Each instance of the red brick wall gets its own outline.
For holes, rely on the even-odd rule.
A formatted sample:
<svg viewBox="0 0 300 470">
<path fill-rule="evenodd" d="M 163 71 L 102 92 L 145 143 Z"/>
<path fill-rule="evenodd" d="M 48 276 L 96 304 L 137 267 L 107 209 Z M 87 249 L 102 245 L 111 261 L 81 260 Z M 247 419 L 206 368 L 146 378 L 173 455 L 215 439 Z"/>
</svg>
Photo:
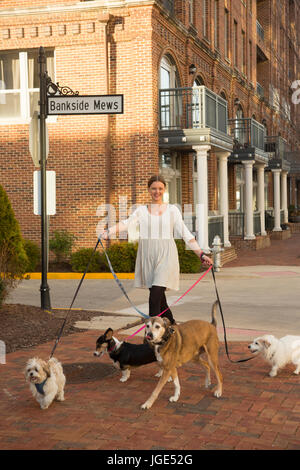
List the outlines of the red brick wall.
<svg viewBox="0 0 300 470">
<path fill-rule="evenodd" d="M 117 206 L 120 194 L 128 197 L 128 204 L 145 202 L 148 197 L 146 186 L 148 178 L 158 171 L 158 81 L 160 60 L 164 54 L 170 54 L 176 63 L 182 86 L 191 86 L 196 76 L 201 76 L 208 87 L 218 93 L 224 92 L 228 100 L 229 118 L 235 115 L 234 99 L 239 97 L 246 117 L 255 114 L 256 120 L 266 119 L 269 133 L 275 135 L 279 130 L 295 145 L 295 129 L 288 124 L 256 95 L 256 2 L 252 2 L 253 6 L 252 16 L 240 1 L 219 0 L 219 50 L 215 52 L 214 37 L 214 17 L 210 9 L 208 20 L 208 41 L 202 37 L 202 1 L 195 0 L 194 25 L 189 31 L 186 0 L 175 0 L 176 11 L 184 26 L 178 26 L 160 8 L 150 6 L 75 10 L 21 15 L 0 16 L 0 30 L 1 50 L 37 48 L 41 45 L 55 48 L 56 60 L 56 80 L 84 94 L 124 93 L 124 114 L 113 116 L 62 116 L 57 118 L 57 122 L 49 124 L 50 146 L 48 169 L 55 170 L 57 175 L 57 214 L 51 218 L 50 229 L 64 228 L 78 235 L 77 244 L 91 246 L 95 239 L 95 229 L 99 218 L 95 213 L 100 204 L 111 202 Z M 32 193 L 33 165 L 28 149 L 28 124 L 0 126 L 0 181 L 8 193 L 25 237 L 38 240 L 40 236 L 40 218 L 32 213 Z M 217 174 L 216 155 L 212 152 L 208 162 L 209 182 L 209 210 L 217 210 Z M 241 29 L 246 32 L 247 49 L 252 40 L 252 83 L 241 71 Z M 192 158 L 184 155 L 182 173 L 183 203 L 192 202 Z M 224 57 L 224 7 L 230 10 L 231 32 L 229 62 Z M 75 5 L 74 0 L 23 0 L 21 7 Z M 277 8 L 272 12 L 270 27 L 260 12 L 268 44 L 271 28 L 278 35 L 279 20 L 278 9 L 279 2 L 272 0 L 272 5 Z M 238 22 L 239 43 L 237 68 L 232 70 L 232 27 L 234 19 Z M 105 23 L 111 14 L 108 32 L 109 79 L 108 88 L 105 74 Z M 233 170 L 229 169 L 230 208 L 234 208 Z M 20 1 L 2 0 L 0 8 L 20 8 Z M 275 84 L 282 73 L 286 84 L 287 65 L 283 65 L 274 75 Z M 267 80 L 273 79 L 273 70 L 270 66 L 258 73 L 269 74 Z M 197 69 L 195 76 L 189 75 L 188 68 L 193 62 Z M 23 28 L 23 37 L 19 38 L 19 28 Z"/>
</svg>

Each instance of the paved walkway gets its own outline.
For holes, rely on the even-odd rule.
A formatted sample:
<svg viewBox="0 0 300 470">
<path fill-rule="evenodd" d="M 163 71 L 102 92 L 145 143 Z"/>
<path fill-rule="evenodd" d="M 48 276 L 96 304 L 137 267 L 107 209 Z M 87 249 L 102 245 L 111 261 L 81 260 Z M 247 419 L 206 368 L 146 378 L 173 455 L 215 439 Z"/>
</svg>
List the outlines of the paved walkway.
<svg viewBox="0 0 300 470">
<path fill-rule="evenodd" d="M 220 350 L 220 364 L 224 379 L 224 392 L 220 399 L 213 398 L 212 391 L 204 388 L 204 374 L 201 368 L 192 362 L 180 368 L 181 396 L 177 403 L 171 403 L 167 400 L 173 392 L 173 384 L 167 384 L 151 409 L 145 412 L 139 407 L 151 393 L 157 381 L 154 375 L 158 369 L 154 363 L 134 370 L 127 384 L 119 381 L 120 373 L 113 368 L 107 356 L 99 359 L 93 357 L 94 344 L 100 330 L 89 330 L 62 339 L 56 352 L 57 357 L 62 361 L 67 378 L 66 401 L 62 403 L 55 402 L 48 410 L 42 411 L 32 397 L 22 374 L 27 359 L 35 355 L 47 358 L 54 343 L 44 344 L 32 350 L 24 350 L 9 354 L 5 365 L 0 365 L 0 449 L 68 449 L 145 450 L 258 449 L 300 449 L 300 377 L 293 374 L 293 367 L 289 365 L 273 378 L 267 376 L 270 368 L 260 357 L 245 363 L 233 364 L 227 360 L 223 341 Z M 273 243 L 271 249 L 266 250 L 265 264 L 272 262 L 270 266 L 256 266 L 244 281 L 245 302 L 241 306 L 240 318 L 246 304 L 251 302 L 252 310 L 269 309 L 270 318 L 284 331 L 289 323 L 292 330 L 299 319 L 299 300 L 294 301 L 288 289 L 291 282 L 299 286 L 299 264 L 293 264 L 300 251 L 300 236 L 294 236 L 291 240 Z M 247 284 L 251 284 L 251 279 L 258 283 L 269 282 L 269 289 L 265 292 L 269 305 L 261 306 L 258 301 L 262 296 L 247 297 Z M 232 360 L 249 356 L 246 338 L 241 336 L 228 344 Z M 220 272 L 219 284 L 229 275 L 226 286 L 230 285 L 230 276 L 237 277 L 241 270 L 234 260 L 236 275 L 232 274 L 232 265 Z M 251 259 L 259 264 L 255 259 L 263 259 L 263 252 L 250 252 Z M 238 317 L 232 317 L 231 328 L 239 328 Z M 248 254 L 239 256 L 239 265 L 243 265 Z M 284 300 L 277 312 L 276 303 L 284 296 Z M 226 312 L 230 298 L 225 298 Z M 287 314 L 283 308 L 284 304 L 288 305 Z M 140 342 L 140 338 L 135 337 L 132 341 Z M 289 265 L 283 264 L 289 258 Z M 263 324 L 268 325 L 268 317 Z"/>
</svg>

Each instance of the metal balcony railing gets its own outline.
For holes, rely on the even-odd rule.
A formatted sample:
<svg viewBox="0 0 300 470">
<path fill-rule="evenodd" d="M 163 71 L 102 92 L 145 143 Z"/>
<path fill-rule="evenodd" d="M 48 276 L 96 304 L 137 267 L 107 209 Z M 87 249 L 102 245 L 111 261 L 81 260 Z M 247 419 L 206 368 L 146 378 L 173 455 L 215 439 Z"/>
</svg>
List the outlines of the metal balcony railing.
<svg viewBox="0 0 300 470">
<path fill-rule="evenodd" d="M 284 159 L 285 153 L 289 151 L 289 147 L 286 140 L 284 139 L 280 136 L 266 136 L 265 139 L 265 151 L 269 154 L 269 158 L 272 159 L 280 160 L 282 161 Z"/>
<path fill-rule="evenodd" d="M 227 101 L 204 86 L 198 87 L 163 89 L 159 90 L 159 103 L 160 125 L 160 130 L 194 129 L 213 128 L 227 135 L 227 124 L 228 120 Z"/>
<path fill-rule="evenodd" d="M 264 29 L 261 24 L 260 24 L 258 20 L 256 22 L 257 30 L 257 34 L 258 38 L 262 41 L 264 41 Z"/>
<path fill-rule="evenodd" d="M 229 229 L 229 236 L 236 237 L 244 237 L 244 213 L 242 212 L 229 212 L 229 217 L 228 221 Z"/>
<path fill-rule="evenodd" d="M 254 235 L 260 235 L 261 233 L 261 218 L 260 213 L 259 211 L 255 211 L 253 214 L 253 227 Z"/>
<path fill-rule="evenodd" d="M 265 127 L 252 118 L 241 118 L 239 119 L 232 119 L 228 121 L 230 128 L 230 133 L 233 137 L 234 147 L 235 150 L 240 148 L 255 147 L 264 151 L 265 147 Z"/>
<path fill-rule="evenodd" d="M 257 81 L 256 90 L 257 92 L 260 97 L 264 97 L 264 90 L 263 86 L 259 83 Z"/>
<path fill-rule="evenodd" d="M 208 243 L 211 248 L 215 236 L 218 235 L 220 238 L 222 243 L 224 243 L 224 218 L 222 215 L 210 216 L 208 218 Z M 192 232 L 195 237 L 197 237 L 196 216 L 192 216 L 192 217 L 189 221 L 185 220 L 185 222 L 190 231 Z"/>
<path fill-rule="evenodd" d="M 220 238 L 222 243 L 224 243 L 224 217 L 220 215 L 218 216 L 209 216 L 208 219 L 208 243 L 210 247 L 212 247 L 214 238 L 217 234 Z"/>
</svg>

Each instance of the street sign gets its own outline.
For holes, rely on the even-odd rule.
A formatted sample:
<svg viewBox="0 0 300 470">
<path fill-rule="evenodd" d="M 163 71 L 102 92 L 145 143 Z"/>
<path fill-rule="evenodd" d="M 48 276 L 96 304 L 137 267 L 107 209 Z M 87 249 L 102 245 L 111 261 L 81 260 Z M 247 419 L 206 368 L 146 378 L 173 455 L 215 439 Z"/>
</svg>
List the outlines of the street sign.
<svg viewBox="0 0 300 470">
<path fill-rule="evenodd" d="M 47 96 L 47 111 L 48 115 L 69 115 L 92 114 L 123 114 L 123 95 L 74 95 L 58 95 L 56 96 Z"/>
<path fill-rule="evenodd" d="M 40 124 L 37 110 L 35 111 L 32 117 L 29 128 L 29 148 L 35 167 L 40 168 Z M 49 149 L 49 139 L 47 125 L 46 127 L 46 158 L 48 157 Z"/>
<path fill-rule="evenodd" d="M 46 173 L 47 201 L 47 215 L 56 215 L 56 175 L 55 171 L 47 171 Z M 34 215 L 41 215 L 42 212 L 41 207 L 41 171 L 37 170 L 38 171 L 34 171 Z"/>
</svg>

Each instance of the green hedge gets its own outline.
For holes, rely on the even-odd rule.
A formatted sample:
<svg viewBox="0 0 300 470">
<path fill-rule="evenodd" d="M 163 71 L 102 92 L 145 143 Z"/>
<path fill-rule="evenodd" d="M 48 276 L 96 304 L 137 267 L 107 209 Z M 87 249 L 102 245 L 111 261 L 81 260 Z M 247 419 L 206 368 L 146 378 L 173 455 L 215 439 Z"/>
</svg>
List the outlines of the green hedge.
<svg viewBox="0 0 300 470">
<path fill-rule="evenodd" d="M 198 256 L 191 250 L 186 249 L 186 246 L 184 241 L 180 240 L 175 240 L 177 246 L 179 259 L 180 268 L 180 272 L 183 273 L 197 273 L 200 271 L 201 267 L 201 262 Z"/>
<path fill-rule="evenodd" d="M 28 263 L 26 269 L 27 272 L 35 272 L 38 265 L 39 265 L 41 258 L 41 252 L 40 248 L 38 244 L 30 240 L 24 240 L 24 246 L 26 254 L 28 259 Z"/>
<path fill-rule="evenodd" d="M 127 273 L 134 272 L 137 252 L 138 247 L 138 243 L 133 243 L 123 242 L 121 243 L 114 243 L 106 250 L 113 268 L 116 273 Z M 201 267 L 201 262 L 194 252 L 186 249 L 185 243 L 181 240 L 176 240 L 179 258 L 180 270 L 181 273 L 196 273 L 200 271 Z M 84 248 L 73 253 L 71 257 L 71 265 L 74 272 L 84 272 L 89 262 L 93 252 L 93 248 Z M 104 253 L 100 251 L 96 251 L 92 260 L 88 272 L 110 272 L 107 260 Z"/>
<path fill-rule="evenodd" d="M 70 263 L 73 271 L 76 272 L 85 272 L 89 263 L 88 272 L 105 272 L 106 270 L 105 266 L 103 262 L 103 259 L 99 251 L 95 252 L 93 257 L 92 257 L 94 250 L 93 248 L 84 248 L 78 250 L 71 255 Z"/>
</svg>

